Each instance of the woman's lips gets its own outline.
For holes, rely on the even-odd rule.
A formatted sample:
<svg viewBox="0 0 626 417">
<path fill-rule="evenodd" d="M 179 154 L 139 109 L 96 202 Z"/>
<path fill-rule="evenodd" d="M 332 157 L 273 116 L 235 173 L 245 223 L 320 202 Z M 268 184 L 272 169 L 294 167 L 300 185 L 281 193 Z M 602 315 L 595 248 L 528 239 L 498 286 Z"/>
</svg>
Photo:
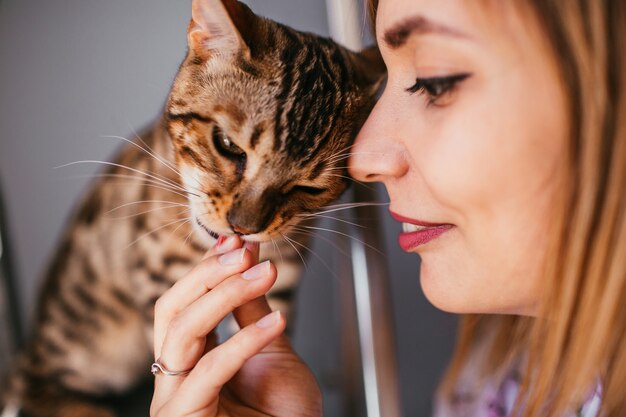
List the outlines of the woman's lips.
<svg viewBox="0 0 626 417">
<path fill-rule="evenodd" d="M 453 227 L 451 224 L 441 224 L 422 221 L 405 217 L 393 212 L 390 212 L 393 218 L 402 223 L 403 231 L 399 236 L 399 244 L 403 250 L 408 252 L 435 239 Z"/>
</svg>

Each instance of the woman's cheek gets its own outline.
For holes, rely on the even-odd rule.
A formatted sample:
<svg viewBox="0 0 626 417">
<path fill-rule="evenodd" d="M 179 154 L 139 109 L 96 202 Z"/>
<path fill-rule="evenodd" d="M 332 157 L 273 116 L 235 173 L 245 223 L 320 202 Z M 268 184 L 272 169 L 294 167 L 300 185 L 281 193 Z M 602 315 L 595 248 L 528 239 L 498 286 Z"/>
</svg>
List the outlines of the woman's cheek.
<svg viewBox="0 0 626 417">
<path fill-rule="evenodd" d="M 441 206 L 460 212 L 465 217 L 470 214 L 473 207 L 485 205 L 489 201 L 490 188 L 497 188 L 501 171 L 501 157 L 496 155 L 497 151 L 491 143 L 487 135 L 493 132 L 484 132 L 480 123 L 467 124 L 463 119 L 457 122 L 450 121 L 437 132 L 430 134 L 427 140 L 428 145 L 419 155 L 417 166 L 433 195 Z"/>
</svg>

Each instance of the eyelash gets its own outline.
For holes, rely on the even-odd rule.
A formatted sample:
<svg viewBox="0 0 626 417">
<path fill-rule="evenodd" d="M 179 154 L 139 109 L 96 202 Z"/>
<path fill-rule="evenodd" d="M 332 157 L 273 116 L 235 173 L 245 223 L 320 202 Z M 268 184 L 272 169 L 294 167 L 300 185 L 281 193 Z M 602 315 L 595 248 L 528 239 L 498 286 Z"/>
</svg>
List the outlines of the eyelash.
<svg viewBox="0 0 626 417">
<path fill-rule="evenodd" d="M 427 95 L 427 105 L 436 105 L 438 99 L 442 97 L 445 94 L 453 91 L 456 87 L 458 83 L 468 78 L 470 74 L 465 73 L 441 77 L 419 78 L 416 79 L 416 83 L 405 90 L 411 94 L 418 93 Z"/>
</svg>

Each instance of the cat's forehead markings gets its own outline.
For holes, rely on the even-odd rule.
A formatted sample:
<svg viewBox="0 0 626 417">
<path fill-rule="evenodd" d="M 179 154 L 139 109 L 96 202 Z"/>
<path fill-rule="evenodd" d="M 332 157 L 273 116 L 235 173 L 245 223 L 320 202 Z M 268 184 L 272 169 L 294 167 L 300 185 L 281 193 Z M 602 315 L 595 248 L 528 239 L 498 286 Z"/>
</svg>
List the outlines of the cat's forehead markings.
<svg viewBox="0 0 626 417">
<path fill-rule="evenodd" d="M 326 166 L 326 161 L 322 161 L 318 163 L 311 169 L 311 170 L 307 180 L 312 181 L 316 179 L 321 175 L 324 170 Z"/>
<path fill-rule="evenodd" d="M 252 133 L 250 137 L 250 147 L 253 151 L 259 142 L 261 136 L 264 132 L 265 131 L 265 127 L 263 123 L 258 123 L 254 128 Z"/>
<path fill-rule="evenodd" d="M 219 104 L 214 107 L 214 113 L 219 114 L 223 114 L 227 116 L 233 122 L 232 125 L 236 127 L 243 125 L 246 119 L 245 113 L 237 106 L 232 104 L 228 105 Z"/>
</svg>

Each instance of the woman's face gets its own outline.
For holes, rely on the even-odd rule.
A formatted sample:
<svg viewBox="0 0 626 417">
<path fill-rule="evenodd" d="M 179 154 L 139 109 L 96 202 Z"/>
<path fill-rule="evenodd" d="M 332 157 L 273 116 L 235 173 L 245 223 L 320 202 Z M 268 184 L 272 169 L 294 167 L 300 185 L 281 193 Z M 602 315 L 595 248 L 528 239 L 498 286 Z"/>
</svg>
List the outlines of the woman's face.
<svg viewBox="0 0 626 417">
<path fill-rule="evenodd" d="M 429 301 L 443 310 L 460 313 L 485 313 L 536 314 L 548 232 L 553 218 L 561 168 L 565 160 L 568 130 L 567 103 L 552 52 L 532 13 L 510 2 L 479 2 L 458 0 L 380 0 L 377 19 L 377 39 L 388 70 L 388 80 L 383 94 L 358 136 L 350 163 L 351 174 L 361 181 L 383 181 L 390 196 L 390 210 L 405 223 L 399 241 L 403 249 L 421 255 L 421 285 Z M 419 223 L 428 223 L 426 229 L 417 231 Z"/>
</svg>

